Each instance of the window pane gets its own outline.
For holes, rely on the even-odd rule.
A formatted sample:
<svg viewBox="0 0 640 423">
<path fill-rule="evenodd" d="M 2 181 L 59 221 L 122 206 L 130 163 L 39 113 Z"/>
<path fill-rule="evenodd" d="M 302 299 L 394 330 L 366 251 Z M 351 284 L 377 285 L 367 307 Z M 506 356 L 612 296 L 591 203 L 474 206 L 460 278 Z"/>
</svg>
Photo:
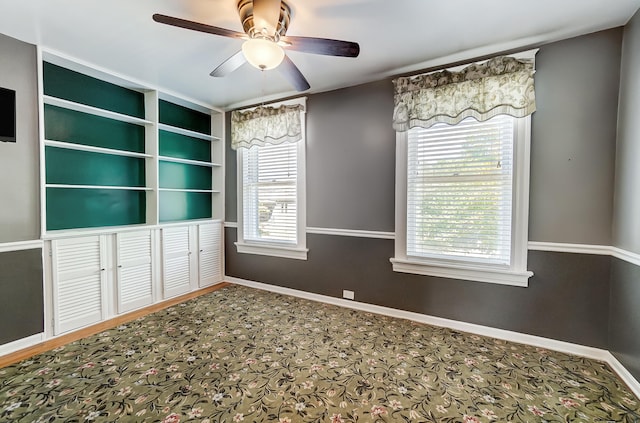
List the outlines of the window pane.
<svg viewBox="0 0 640 423">
<path fill-rule="evenodd" d="M 407 235 L 407 255 L 420 258 L 440 258 L 510 265 L 511 250 L 513 155 L 514 117 L 498 116 L 485 122 L 478 122 L 470 117 L 456 125 L 437 124 L 428 129 L 416 128 L 410 130 L 408 136 Z"/>
<path fill-rule="evenodd" d="M 247 150 L 243 155 L 243 197 L 244 239 L 258 241 L 273 241 L 291 243 L 295 244 L 297 240 L 297 206 L 296 202 L 297 194 L 297 143 L 284 143 L 279 145 L 255 146 Z"/>
</svg>

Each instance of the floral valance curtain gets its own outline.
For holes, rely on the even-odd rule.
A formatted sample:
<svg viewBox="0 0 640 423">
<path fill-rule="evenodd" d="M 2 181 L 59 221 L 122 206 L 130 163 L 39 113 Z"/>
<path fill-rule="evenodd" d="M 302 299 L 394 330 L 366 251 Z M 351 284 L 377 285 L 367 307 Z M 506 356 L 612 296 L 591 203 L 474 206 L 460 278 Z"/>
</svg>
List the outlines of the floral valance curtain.
<svg viewBox="0 0 640 423">
<path fill-rule="evenodd" d="M 535 112 L 534 73 L 534 61 L 529 59 L 518 59 L 506 56 L 500 56 L 479 64 L 470 65 L 459 72 L 452 72 L 447 70 L 410 77 L 401 77 L 394 80 L 394 106 L 393 126 L 396 131 L 403 132 L 414 127 L 428 128 L 437 123 L 456 124 L 471 115 L 479 121 L 484 121 L 502 113 L 516 117 L 523 117 Z"/>
<path fill-rule="evenodd" d="M 302 137 L 302 125 L 300 112 L 304 110 L 304 106 L 300 104 L 293 105 L 283 105 L 279 107 L 260 106 L 254 109 L 246 111 L 233 111 L 231 117 L 231 146 L 235 151 L 239 148 L 249 148 L 255 145 L 276 144 L 287 142 L 298 142 Z"/>
</svg>

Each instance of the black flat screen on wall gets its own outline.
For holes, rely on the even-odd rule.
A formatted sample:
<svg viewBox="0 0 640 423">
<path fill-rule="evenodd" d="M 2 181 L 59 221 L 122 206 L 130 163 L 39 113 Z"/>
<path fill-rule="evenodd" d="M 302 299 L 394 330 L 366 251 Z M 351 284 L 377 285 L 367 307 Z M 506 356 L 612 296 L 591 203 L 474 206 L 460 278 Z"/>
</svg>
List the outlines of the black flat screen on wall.
<svg viewBox="0 0 640 423">
<path fill-rule="evenodd" d="M 0 88 L 0 141 L 5 142 L 16 142 L 16 94 L 14 90 Z"/>
</svg>

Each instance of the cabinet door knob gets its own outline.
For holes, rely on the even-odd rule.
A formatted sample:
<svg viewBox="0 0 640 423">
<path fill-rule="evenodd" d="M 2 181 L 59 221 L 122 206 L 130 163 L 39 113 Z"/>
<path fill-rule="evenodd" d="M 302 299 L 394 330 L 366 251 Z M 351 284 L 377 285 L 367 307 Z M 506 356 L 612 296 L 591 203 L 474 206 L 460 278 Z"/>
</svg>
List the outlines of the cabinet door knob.
<svg viewBox="0 0 640 423">
<path fill-rule="evenodd" d="M 201 252 L 204 252 L 204 250 L 202 249 L 198 250 Z"/>
<path fill-rule="evenodd" d="M 118 265 L 118 268 L 122 268 L 123 266 L 122 265 Z"/>
<path fill-rule="evenodd" d="M 106 269 L 105 268 L 101 268 L 100 271 L 105 271 Z"/>
</svg>

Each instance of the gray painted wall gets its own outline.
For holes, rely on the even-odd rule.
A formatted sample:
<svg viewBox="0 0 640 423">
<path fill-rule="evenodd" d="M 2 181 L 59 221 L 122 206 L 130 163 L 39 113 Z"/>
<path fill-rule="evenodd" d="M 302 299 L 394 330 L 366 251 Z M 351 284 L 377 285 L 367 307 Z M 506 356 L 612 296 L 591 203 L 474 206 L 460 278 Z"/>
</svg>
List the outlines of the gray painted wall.
<svg viewBox="0 0 640 423">
<path fill-rule="evenodd" d="M 360 301 L 604 348 L 607 344 L 610 267 L 610 257 L 560 253 L 529 252 L 529 269 L 535 273 L 528 288 L 523 288 L 397 273 L 392 271 L 389 258 L 393 256 L 393 241 L 309 234 L 307 242 L 310 251 L 307 262 L 236 253 L 236 229 L 226 230 L 226 275 L 339 297 L 344 289 L 352 289 Z M 622 29 L 615 29 L 543 46 L 537 56 L 536 86 L 538 109 L 533 119 L 531 178 L 530 239 L 537 241 L 610 244 L 611 236 L 616 118 Z M 394 198 L 395 136 L 390 127 L 393 108 L 391 82 L 387 80 L 351 88 L 310 96 L 308 100 L 307 127 L 307 226 L 385 231 L 394 231 Z M 227 158 L 227 202 L 236 201 L 235 153 L 229 151 Z M 233 221 L 236 217 L 234 205 L 226 220 Z"/>
<path fill-rule="evenodd" d="M 618 138 L 616 154 L 615 206 L 613 228 L 613 242 L 615 246 L 640 254 L 640 114 L 640 50 L 640 12 L 637 12 L 625 28 L 624 35 L 621 71 L 619 112 L 618 129 Z"/>
<path fill-rule="evenodd" d="M 640 381 L 640 267 L 615 258 L 612 261 L 609 330 L 609 349 L 628 370 L 634 375 L 636 379 Z"/>
<path fill-rule="evenodd" d="M 38 248 L 29 250 L 0 253 L 0 345 L 43 332 L 44 328 L 42 251 Z"/>
<path fill-rule="evenodd" d="M 536 84 L 537 110 L 532 119 L 532 137 L 529 240 L 536 241 L 611 245 L 611 235 L 618 93 L 622 34 L 622 27 L 543 46 L 536 57 Z M 393 108 L 393 93 L 390 79 L 377 82 L 309 96 L 307 119 L 307 225 L 313 227 L 394 231 L 394 199 L 395 135 L 390 125 Z M 227 145 L 226 170 L 226 220 L 236 222 L 236 155 Z"/>
<path fill-rule="evenodd" d="M 391 126 L 393 106 L 393 88 L 391 80 L 377 82 L 310 96 L 308 101 L 307 126 L 307 225 L 311 227 L 335 228 L 394 232 L 395 158 L 395 133 Z"/>
<path fill-rule="evenodd" d="M 622 55 L 616 167 L 613 237 L 614 246 L 640 254 L 640 81 L 638 77 L 640 73 L 640 10 L 635 15 L 625 28 Z M 640 381 L 640 267 L 613 258 L 611 278 L 611 294 L 609 328 L 609 346 L 611 351 L 636 378 Z"/>
<path fill-rule="evenodd" d="M 227 228 L 225 234 L 227 275 L 245 279 L 341 298 L 343 289 L 353 290 L 357 301 L 546 337 L 601 348 L 607 348 L 607 323 L 609 288 L 610 257 L 530 251 L 529 256 L 530 268 L 535 274 L 527 288 L 415 275 L 393 272 L 388 258 L 393 256 L 394 240 L 386 240 L 309 234 L 307 238 L 309 253 L 307 261 L 293 260 L 237 253 L 234 244 L 237 234 L 235 228 Z"/>
<path fill-rule="evenodd" d="M 225 221 L 237 221 L 237 169 L 236 154 L 234 150 L 231 150 L 230 141 L 225 143 Z M 225 134 L 231 134 L 230 124 L 231 122 L 231 113 L 226 113 L 225 128 Z M 229 187 L 233 187 L 233 189 L 229 191 Z"/>
<path fill-rule="evenodd" d="M 314 227 L 368 230 L 394 232 L 395 158 L 395 133 L 390 125 L 393 108 L 393 89 L 391 79 L 377 82 L 309 96 L 307 103 L 306 123 L 307 169 L 307 226 Z M 236 154 L 226 142 L 226 182 L 225 217 L 227 221 L 237 221 L 237 179 Z M 226 114 L 226 133 L 230 134 L 230 113 Z"/>
<path fill-rule="evenodd" d="M 37 94 L 37 59 L 35 46 L 14 39 L 0 34 L 0 87 L 16 90 L 16 143 L 0 143 L 0 243 L 39 239 L 40 233 L 38 117 Z M 44 327 L 42 253 L 40 249 L 0 253 L 0 345 L 42 332 Z"/>
<path fill-rule="evenodd" d="M 34 46 L 0 34 L 0 87 L 16 90 L 17 143 L 0 143 L 0 243 L 6 242 L 39 239 L 40 235 L 39 226 L 40 218 L 39 195 L 39 165 L 37 87 L 36 47 Z"/>
<path fill-rule="evenodd" d="M 529 237 L 530 241 L 611 245 L 611 234 L 618 92 L 622 35 L 622 28 L 607 31 L 555 43 L 542 47 L 536 57 L 535 81 L 537 110 L 532 117 L 530 205 Z"/>
</svg>

